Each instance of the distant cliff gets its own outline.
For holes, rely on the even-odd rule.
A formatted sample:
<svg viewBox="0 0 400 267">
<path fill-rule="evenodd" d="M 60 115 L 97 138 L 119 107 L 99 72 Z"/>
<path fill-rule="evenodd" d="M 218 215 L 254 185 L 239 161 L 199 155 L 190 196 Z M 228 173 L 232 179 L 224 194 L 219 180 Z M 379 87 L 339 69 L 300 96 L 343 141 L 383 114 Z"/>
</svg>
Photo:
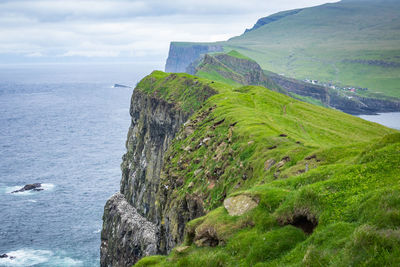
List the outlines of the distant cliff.
<svg viewBox="0 0 400 267">
<path fill-rule="evenodd" d="M 255 60 L 263 69 L 300 80 L 307 79 L 354 87 L 369 88 L 363 94 L 369 97 L 381 96 L 385 98 L 395 98 L 400 99 L 400 58 L 399 54 L 400 40 L 399 36 L 400 22 L 399 18 L 400 6 L 400 0 L 346 0 L 317 6 L 279 12 L 259 19 L 254 26 L 239 36 L 233 37 L 226 41 L 221 41 L 214 43 L 206 43 L 207 47 L 217 46 L 222 47 L 225 52 L 233 49 Z M 168 62 L 166 70 L 183 72 L 188 65 L 207 49 L 193 55 L 194 48 L 203 43 L 172 43 L 171 48 L 171 62 Z M 175 51 L 180 46 L 185 48 Z M 179 67 L 175 67 L 178 62 Z"/>
<path fill-rule="evenodd" d="M 170 47 L 169 54 L 166 62 L 165 71 L 168 72 L 185 72 L 188 66 L 202 55 L 211 52 L 219 52 L 224 50 L 221 46 L 214 44 L 195 44 L 187 43 L 171 42 Z"/>
</svg>

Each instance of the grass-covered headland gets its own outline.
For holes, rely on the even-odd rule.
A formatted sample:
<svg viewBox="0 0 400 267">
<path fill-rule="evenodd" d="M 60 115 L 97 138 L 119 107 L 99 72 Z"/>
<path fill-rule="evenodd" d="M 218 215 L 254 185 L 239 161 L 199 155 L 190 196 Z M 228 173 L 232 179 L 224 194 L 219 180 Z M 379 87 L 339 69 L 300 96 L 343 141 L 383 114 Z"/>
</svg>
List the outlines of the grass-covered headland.
<svg viewBox="0 0 400 267">
<path fill-rule="evenodd" d="M 302 102 L 260 86 L 242 86 L 225 84 L 185 74 L 171 74 L 156 71 L 142 80 L 135 89 L 170 102 L 185 110 L 196 110 L 194 114 L 182 128 L 169 148 L 164 160 L 165 175 L 161 177 L 161 188 L 171 188 L 170 196 L 176 200 L 189 195 L 201 199 L 207 214 L 188 223 L 185 229 L 185 242 L 174 249 L 170 255 L 145 257 L 135 266 L 349 266 L 399 266 L 400 257 L 400 132 L 330 109 Z M 215 95 L 202 103 L 202 94 L 209 94 L 203 90 L 216 91 Z"/>
</svg>

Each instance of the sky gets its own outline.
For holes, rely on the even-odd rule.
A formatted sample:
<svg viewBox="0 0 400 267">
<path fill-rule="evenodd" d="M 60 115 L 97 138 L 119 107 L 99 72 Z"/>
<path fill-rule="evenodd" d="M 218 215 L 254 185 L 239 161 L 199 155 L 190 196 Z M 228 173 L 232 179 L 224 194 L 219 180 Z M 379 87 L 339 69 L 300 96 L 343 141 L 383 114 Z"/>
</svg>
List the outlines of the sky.
<svg viewBox="0 0 400 267">
<path fill-rule="evenodd" d="M 243 33 L 246 28 L 251 28 L 258 19 L 280 11 L 323 4 L 329 2 L 337 2 L 333 0 L 201 0 L 177 0 L 173 1 L 159 0 L 0 0 L 0 64 L 20 63 L 51 62 L 158 62 L 165 61 L 171 41 L 198 41 L 205 42 L 222 41 Z"/>
</svg>

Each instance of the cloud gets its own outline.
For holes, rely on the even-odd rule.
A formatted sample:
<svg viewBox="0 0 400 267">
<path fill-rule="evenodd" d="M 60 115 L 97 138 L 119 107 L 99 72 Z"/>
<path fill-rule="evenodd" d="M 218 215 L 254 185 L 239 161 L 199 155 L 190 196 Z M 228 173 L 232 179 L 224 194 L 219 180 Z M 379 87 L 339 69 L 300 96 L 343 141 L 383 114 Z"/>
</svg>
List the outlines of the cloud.
<svg viewBox="0 0 400 267">
<path fill-rule="evenodd" d="M 0 5 L 0 54 L 19 54 L 28 57 L 45 58 L 80 57 L 125 58 L 153 60 L 162 57 L 166 57 L 170 41 L 213 41 L 224 40 L 242 33 L 244 29 L 252 26 L 258 18 L 265 16 L 278 11 L 325 3 L 329 0 L 249 0 L 245 1 L 219 0 L 205 0 L 201 1 L 187 0 L 166 1 L 156 0 L 48 0 L 1 0 Z"/>
</svg>

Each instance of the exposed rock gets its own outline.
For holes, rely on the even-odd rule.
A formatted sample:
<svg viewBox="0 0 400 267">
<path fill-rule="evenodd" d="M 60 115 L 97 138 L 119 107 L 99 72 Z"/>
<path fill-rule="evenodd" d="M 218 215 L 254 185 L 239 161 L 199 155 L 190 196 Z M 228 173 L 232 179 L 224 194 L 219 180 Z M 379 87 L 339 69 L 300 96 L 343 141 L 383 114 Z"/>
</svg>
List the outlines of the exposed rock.
<svg viewBox="0 0 400 267">
<path fill-rule="evenodd" d="M 216 231 L 213 226 L 210 226 L 206 227 L 200 227 L 195 230 L 195 234 L 194 241 L 195 244 L 200 247 L 206 247 L 206 246 L 210 247 L 214 247 L 218 245 L 219 243 L 219 239 Z"/>
<path fill-rule="evenodd" d="M 186 126 L 188 127 L 184 127 L 184 132 L 183 130 L 184 136 L 185 137 L 186 137 L 190 135 L 194 132 L 194 128 L 191 126 Z"/>
<path fill-rule="evenodd" d="M 202 142 L 203 144 L 208 145 L 209 145 L 211 138 L 209 137 L 207 137 L 203 139 Z"/>
<path fill-rule="evenodd" d="M 142 257 L 157 254 L 157 233 L 156 226 L 142 216 L 130 205 L 122 194 L 117 193 L 109 199 L 104 209 L 103 222 L 103 227 L 101 237 L 101 259 L 100 266 L 131 266 Z"/>
<path fill-rule="evenodd" d="M 33 184 L 28 184 L 26 185 L 22 188 L 18 190 L 11 192 L 12 193 L 16 193 L 28 191 L 41 191 L 45 189 L 41 188 L 42 186 L 42 184 L 40 183 L 35 183 Z"/>
<path fill-rule="evenodd" d="M 400 68 L 400 63 L 391 61 L 379 60 L 372 60 L 358 59 L 354 60 L 347 59 L 343 60 L 342 61 L 342 62 L 347 63 L 356 63 L 364 65 L 377 66 L 383 67 L 386 68 Z"/>
<path fill-rule="evenodd" d="M 268 170 L 276 163 L 274 159 L 271 159 L 267 160 L 264 164 L 264 170 L 266 171 Z"/>
<path fill-rule="evenodd" d="M 6 254 L 0 254 L 0 258 L 7 258 L 9 256 Z"/>
<path fill-rule="evenodd" d="M 224 200 L 224 206 L 227 210 L 230 216 L 239 216 L 253 209 L 258 206 L 258 205 L 259 204 L 250 197 L 245 195 L 239 195 L 237 196 L 231 197 Z"/>
<path fill-rule="evenodd" d="M 187 251 L 190 247 L 191 246 L 181 246 L 179 247 L 178 247 L 174 250 L 178 253 L 183 253 Z"/>
<path fill-rule="evenodd" d="M 160 242 L 159 247 L 162 253 L 168 253 L 178 244 L 183 243 L 186 223 L 189 221 L 202 216 L 205 214 L 202 198 L 195 194 L 187 194 L 183 197 L 177 197 L 173 194 L 173 190 L 168 190 L 164 188 L 160 188 L 159 195 L 159 210 L 161 215 L 159 224 L 160 230 Z"/>
<path fill-rule="evenodd" d="M 223 143 L 219 144 L 215 152 L 214 160 L 219 161 L 221 160 L 225 151 L 227 147 L 227 144 L 225 142 L 221 142 Z"/>
<path fill-rule="evenodd" d="M 122 173 L 121 187 L 120 192 L 125 195 L 126 200 L 137 209 L 140 214 L 153 222 L 156 222 L 155 202 L 158 189 L 161 169 L 163 165 L 163 157 L 171 142 L 179 130 L 181 125 L 189 118 L 190 114 L 175 108 L 175 106 L 157 98 L 147 95 L 135 89 L 132 98 L 130 112 L 132 119 L 128 134 L 128 138 L 126 143 L 127 151 L 123 158 L 123 161 L 121 165 Z"/>
<path fill-rule="evenodd" d="M 276 168 L 278 169 L 284 166 L 284 164 L 290 161 L 290 157 L 286 156 L 285 157 L 281 159 L 281 161 L 277 163 Z"/>
<path fill-rule="evenodd" d="M 311 97 L 320 101 L 326 105 L 350 114 L 356 115 L 363 114 L 375 114 L 381 112 L 396 112 L 400 111 L 400 101 L 396 100 L 390 100 L 371 98 L 363 97 L 355 95 L 351 98 L 342 95 L 335 90 L 329 90 L 328 88 L 318 85 L 309 83 L 286 77 L 273 73 L 269 73 L 268 78 L 273 81 L 273 82 L 287 91 L 303 96 Z"/>
<path fill-rule="evenodd" d="M 7 254 L 0 254 L 0 258 L 8 258 L 12 260 L 16 258 L 12 256 L 8 256 Z"/>
<path fill-rule="evenodd" d="M 131 88 L 133 87 L 125 85 L 119 84 L 114 84 L 114 86 L 112 87 L 117 88 Z"/>
</svg>

